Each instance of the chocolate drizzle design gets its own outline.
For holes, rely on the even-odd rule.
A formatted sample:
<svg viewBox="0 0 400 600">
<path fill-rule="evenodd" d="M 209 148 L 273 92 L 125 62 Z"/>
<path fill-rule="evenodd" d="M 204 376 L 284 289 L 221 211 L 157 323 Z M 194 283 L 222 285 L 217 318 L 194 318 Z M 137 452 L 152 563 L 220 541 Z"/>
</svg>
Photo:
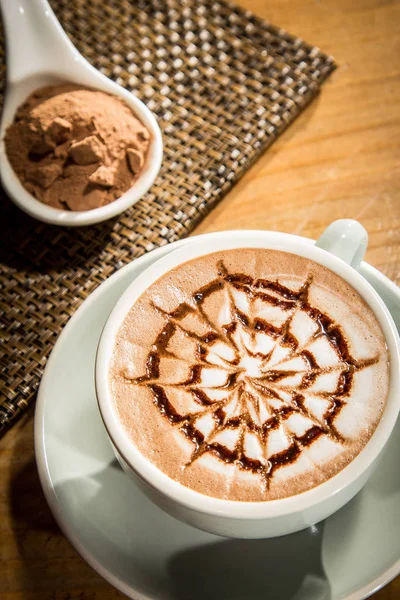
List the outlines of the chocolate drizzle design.
<svg viewBox="0 0 400 600">
<path fill-rule="evenodd" d="M 193 444 L 193 451 L 186 467 L 208 452 L 222 461 L 258 475 L 265 490 L 276 470 L 295 462 L 303 451 L 322 436 L 326 436 L 345 446 L 346 441 L 334 424 L 351 392 L 355 373 L 374 364 L 379 360 L 378 356 L 358 361 L 352 356 L 344 333 L 339 325 L 309 302 L 309 291 L 312 284 L 312 276 L 296 291 L 276 281 L 265 279 L 254 279 L 243 273 L 229 273 L 221 260 L 217 265 L 217 275 L 215 279 L 193 293 L 189 302 L 180 304 L 173 312 L 167 312 L 153 304 L 154 309 L 165 318 L 165 324 L 155 340 L 147 357 L 144 376 L 133 379 L 126 377 L 132 384 L 148 387 L 159 412 Z M 171 341 L 178 332 L 191 340 L 196 350 L 186 378 L 178 383 L 163 383 L 161 365 L 163 358 L 178 358 L 171 347 Z M 257 301 L 270 307 L 278 307 L 288 316 L 279 326 L 259 317 L 253 318 L 242 311 L 235 300 L 235 291 L 244 293 L 249 303 Z M 229 321 L 222 325 L 217 325 L 204 309 L 204 304 L 212 295 L 221 291 L 227 295 L 229 306 Z M 319 338 L 325 338 L 338 359 L 334 366 L 321 367 L 309 346 Z M 314 322 L 314 330 L 306 344 L 301 345 L 291 330 L 292 320 L 299 311 Z M 190 394 L 199 409 L 184 415 L 175 408 L 171 394 L 172 390 Z M 282 427 L 288 440 L 288 447 L 271 455 L 267 454 L 268 439 L 272 431 Z M 249 457 L 245 447 L 246 433 L 256 436 L 263 455 L 262 459 Z M 336 390 L 311 389 L 321 375 L 334 372 L 336 376 Z M 289 429 L 288 420 L 296 412 L 309 422 L 308 428 L 300 436 Z M 204 372 L 211 368 L 224 373 L 224 383 L 207 387 L 202 380 Z M 324 411 L 318 418 L 307 406 L 305 393 L 323 401 Z M 207 333 L 200 335 L 185 324 L 185 318 L 196 315 L 206 327 Z M 234 447 L 230 448 L 215 439 L 224 430 L 236 431 L 237 437 Z M 272 344 L 268 351 L 253 350 L 258 333 L 267 336 Z M 197 425 L 198 420 L 208 414 L 212 417 L 212 428 L 206 435 Z M 286 369 L 284 363 L 297 358 L 302 360 L 303 369 Z M 215 347 L 219 344 L 230 351 L 218 355 L 218 363 L 215 362 Z M 283 360 L 273 361 L 273 356 L 278 347 L 285 352 Z M 233 415 L 228 413 L 227 408 L 234 401 L 236 408 Z M 213 391 L 218 390 L 221 396 L 216 400 Z M 249 360 L 256 368 L 248 369 Z M 290 382 L 295 377 L 296 383 Z"/>
</svg>

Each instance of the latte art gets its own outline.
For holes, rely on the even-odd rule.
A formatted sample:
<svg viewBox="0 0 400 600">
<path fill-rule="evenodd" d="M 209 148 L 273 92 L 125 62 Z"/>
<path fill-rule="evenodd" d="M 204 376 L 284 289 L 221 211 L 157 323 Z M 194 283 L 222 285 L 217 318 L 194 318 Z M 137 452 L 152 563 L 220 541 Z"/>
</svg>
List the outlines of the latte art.
<svg viewBox="0 0 400 600">
<path fill-rule="evenodd" d="M 245 500 L 260 500 L 292 495 L 324 481 L 346 465 L 365 445 L 378 422 L 387 392 L 387 359 L 382 336 L 375 318 L 356 293 L 336 275 L 308 260 L 293 256 L 295 272 L 278 277 L 271 269 L 276 258 L 287 268 L 291 255 L 272 251 L 247 249 L 243 251 L 227 251 L 213 254 L 179 267 L 153 284 L 134 306 L 120 331 L 115 354 L 112 385 L 121 418 L 139 449 L 169 475 L 197 491 L 218 497 Z M 356 328 L 362 310 L 370 322 Z M 183 280 L 183 299 L 176 301 Z M 325 287 L 328 279 L 334 292 Z M 142 320 L 147 315 L 147 331 Z M 346 296 L 351 293 L 349 310 Z M 361 343 L 361 352 L 353 349 Z"/>
</svg>

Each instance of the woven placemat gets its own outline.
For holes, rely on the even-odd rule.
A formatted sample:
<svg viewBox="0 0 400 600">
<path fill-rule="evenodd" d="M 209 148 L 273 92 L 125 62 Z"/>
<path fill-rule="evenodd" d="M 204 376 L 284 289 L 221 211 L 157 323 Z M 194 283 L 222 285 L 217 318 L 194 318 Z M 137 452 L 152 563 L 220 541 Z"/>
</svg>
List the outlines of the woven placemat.
<svg viewBox="0 0 400 600">
<path fill-rule="evenodd" d="M 95 67 L 139 96 L 157 116 L 164 135 L 165 151 L 162 169 L 153 187 L 139 203 L 119 217 L 100 225 L 78 229 L 63 229 L 39 223 L 24 215 L 1 192 L 0 201 L 0 321 L 1 325 L 0 356 L 0 435 L 33 400 L 48 356 L 62 328 L 83 300 L 103 281 L 123 265 L 146 252 L 187 235 L 318 92 L 321 83 L 334 68 L 334 62 L 315 48 L 230 3 L 217 0 L 54 0 L 50 3 L 73 42 Z M 4 88 L 4 53 L 1 49 L 1 79 Z"/>
</svg>

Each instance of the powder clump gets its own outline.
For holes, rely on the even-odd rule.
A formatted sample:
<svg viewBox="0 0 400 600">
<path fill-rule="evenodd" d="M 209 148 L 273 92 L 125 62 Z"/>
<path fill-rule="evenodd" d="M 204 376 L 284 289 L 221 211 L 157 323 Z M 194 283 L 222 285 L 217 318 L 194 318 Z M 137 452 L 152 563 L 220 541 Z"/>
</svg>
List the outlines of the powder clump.
<svg viewBox="0 0 400 600">
<path fill-rule="evenodd" d="M 90 210 L 112 202 L 132 187 L 142 171 L 146 159 L 150 138 L 149 132 L 122 100 L 115 96 L 98 91 L 71 85 L 61 85 L 42 88 L 33 92 L 18 109 L 13 122 L 6 131 L 5 143 L 8 159 L 25 189 L 41 202 L 55 208 L 76 211 Z"/>
</svg>

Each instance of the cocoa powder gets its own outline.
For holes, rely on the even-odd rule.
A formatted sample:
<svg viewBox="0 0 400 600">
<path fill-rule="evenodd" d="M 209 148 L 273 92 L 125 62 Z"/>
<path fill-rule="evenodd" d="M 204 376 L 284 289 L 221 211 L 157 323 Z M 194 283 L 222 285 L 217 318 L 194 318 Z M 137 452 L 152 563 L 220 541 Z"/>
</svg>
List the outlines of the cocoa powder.
<svg viewBox="0 0 400 600">
<path fill-rule="evenodd" d="M 121 99 L 102 92 L 70 85 L 60 85 L 38 89 L 18 108 L 14 121 L 6 131 L 5 143 L 8 159 L 22 184 L 35 198 L 52 207 L 77 211 L 90 210 L 107 204 L 118 198 L 135 183 L 144 165 L 150 138 L 149 132 Z"/>
</svg>

